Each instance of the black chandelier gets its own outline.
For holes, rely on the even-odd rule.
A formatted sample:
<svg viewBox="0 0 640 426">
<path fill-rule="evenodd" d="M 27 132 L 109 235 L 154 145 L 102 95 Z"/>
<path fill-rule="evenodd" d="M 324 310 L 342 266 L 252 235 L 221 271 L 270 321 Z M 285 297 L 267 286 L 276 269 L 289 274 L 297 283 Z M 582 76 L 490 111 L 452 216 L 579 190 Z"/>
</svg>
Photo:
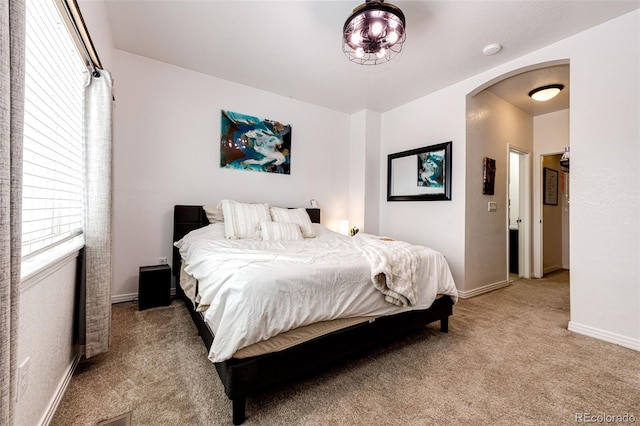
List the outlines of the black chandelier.
<svg viewBox="0 0 640 426">
<path fill-rule="evenodd" d="M 345 23 L 343 29 L 343 51 L 350 60 L 361 65 L 375 65 L 389 61 L 401 51 L 406 35 L 405 30 L 406 26 L 405 17 L 399 8 L 382 0 L 366 0 L 365 3 L 355 8 Z"/>
</svg>

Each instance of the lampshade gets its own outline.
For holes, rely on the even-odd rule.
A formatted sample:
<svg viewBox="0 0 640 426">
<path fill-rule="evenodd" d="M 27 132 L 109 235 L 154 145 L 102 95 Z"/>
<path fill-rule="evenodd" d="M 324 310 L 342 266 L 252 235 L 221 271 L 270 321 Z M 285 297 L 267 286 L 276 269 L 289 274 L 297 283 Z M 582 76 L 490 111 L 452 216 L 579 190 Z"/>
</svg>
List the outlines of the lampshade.
<svg viewBox="0 0 640 426">
<path fill-rule="evenodd" d="M 401 52 L 405 37 L 405 28 L 406 24 L 404 15 L 400 9 L 392 4 L 384 3 L 384 0 L 366 0 L 365 3 L 355 8 L 345 23 L 343 29 L 343 51 L 351 61 L 363 65 L 374 65 L 386 62 Z"/>
<path fill-rule="evenodd" d="M 550 85 L 539 87 L 530 91 L 528 94 L 531 98 L 537 101 L 545 101 L 549 100 L 553 98 L 560 93 L 560 92 L 565 86 L 561 84 L 553 84 Z"/>
<path fill-rule="evenodd" d="M 342 220 L 339 225 L 340 233 L 344 235 L 348 235 L 349 233 L 349 220 Z"/>
</svg>

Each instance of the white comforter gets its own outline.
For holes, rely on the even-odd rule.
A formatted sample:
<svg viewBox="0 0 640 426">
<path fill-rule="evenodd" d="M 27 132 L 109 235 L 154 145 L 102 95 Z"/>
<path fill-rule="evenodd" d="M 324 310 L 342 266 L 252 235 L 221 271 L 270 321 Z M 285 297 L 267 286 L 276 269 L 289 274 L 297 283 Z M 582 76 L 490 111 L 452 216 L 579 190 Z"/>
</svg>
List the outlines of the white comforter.
<svg viewBox="0 0 640 426">
<path fill-rule="evenodd" d="M 385 301 L 385 295 L 376 289 L 372 280 L 372 268 L 361 247 L 370 236 L 351 238 L 328 230 L 320 225 L 313 224 L 319 237 L 293 241 L 225 240 L 222 224 L 214 224 L 191 233 L 176 244 L 185 263 L 184 270 L 198 280 L 200 306 L 206 309 L 204 316 L 215 336 L 209 355 L 210 361 L 219 362 L 231 358 L 237 350 L 294 328 L 320 321 L 360 316 L 386 315 L 408 310 L 429 308 L 437 294 L 447 294 L 457 301 L 457 293 L 446 259 L 438 252 L 421 246 L 414 274 L 416 282 L 414 302 L 400 307 Z"/>
</svg>

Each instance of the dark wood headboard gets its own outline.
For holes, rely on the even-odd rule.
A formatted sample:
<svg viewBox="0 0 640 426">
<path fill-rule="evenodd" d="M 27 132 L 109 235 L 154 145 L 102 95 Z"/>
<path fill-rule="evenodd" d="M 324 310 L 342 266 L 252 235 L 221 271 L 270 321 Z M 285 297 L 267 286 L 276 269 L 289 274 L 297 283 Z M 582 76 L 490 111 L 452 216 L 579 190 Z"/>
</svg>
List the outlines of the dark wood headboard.
<svg viewBox="0 0 640 426">
<path fill-rule="evenodd" d="M 180 240 L 185 235 L 193 230 L 209 225 L 203 206 L 193 205 L 174 205 L 173 242 Z M 180 257 L 178 249 L 173 246 L 173 251 L 172 272 L 174 276 L 178 276 L 180 269 Z M 306 208 L 310 218 L 313 223 L 320 223 L 320 208 Z"/>
</svg>

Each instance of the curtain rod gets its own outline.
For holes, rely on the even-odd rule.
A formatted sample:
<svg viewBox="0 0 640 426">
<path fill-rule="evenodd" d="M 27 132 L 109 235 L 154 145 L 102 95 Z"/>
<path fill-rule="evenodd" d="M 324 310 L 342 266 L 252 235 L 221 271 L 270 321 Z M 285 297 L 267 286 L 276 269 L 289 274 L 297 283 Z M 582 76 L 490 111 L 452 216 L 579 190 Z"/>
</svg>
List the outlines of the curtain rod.
<svg viewBox="0 0 640 426">
<path fill-rule="evenodd" d="M 93 77 L 100 77 L 100 71 L 103 67 L 94 46 L 76 0 L 57 0 L 58 5 L 63 7 L 68 18 L 67 22 L 71 27 L 70 29 L 75 33 L 76 43 L 80 47 L 84 54 L 88 67 L 90 67 Z"/>
</svg>

